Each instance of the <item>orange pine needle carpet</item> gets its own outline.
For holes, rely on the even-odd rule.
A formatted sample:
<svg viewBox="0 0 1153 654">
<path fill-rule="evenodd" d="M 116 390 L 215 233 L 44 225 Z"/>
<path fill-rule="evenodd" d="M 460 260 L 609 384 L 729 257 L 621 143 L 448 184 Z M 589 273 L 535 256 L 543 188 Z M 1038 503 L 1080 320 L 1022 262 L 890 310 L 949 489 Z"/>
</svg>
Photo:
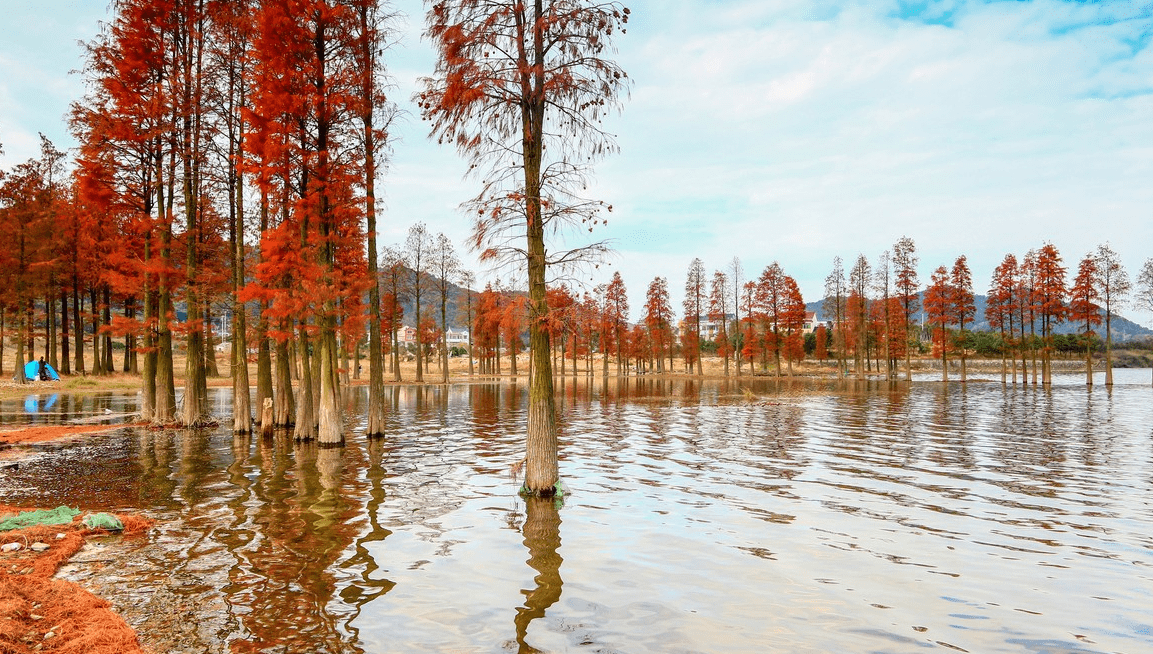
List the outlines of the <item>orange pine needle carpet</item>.
<svg viewBox="0 0 1153 654">
<path fill-rule="evenodd" d="M 123 428 L 126 424 L 115 424 L 113 425 L 49 425 L 23 428 L 4 431 L 0 431 L 0 444 L 10 444 L 40 442 L 49 441 L 74 435 L 91 434 Z"/>
<path fill-rule="evenodd" d="M 33 527 L 0 533 L 0 545 L 18 541 L 23 547 L 17 552 L 0 554 L 0 654 L 31 654 L 41 652 L 57 652 L 71 654 L 143 654 L 136 634 L 110 607 L 109 603 L 72 582 L 53 578 L 60 565 L 83 547 L 87 536 L 108 533 L 87 528 L 78 515 L 71 524 Z M 124 525 L 123 535 L 141 534 L 153 524 L 152 520 L 130 515 L 117 515 Z M 48 544 L 50 549 L 41 553 L 32 552 L 30 545 L 37 542 Z M 12 507 L 0 507 L 0 512 Z"/>
</svg>

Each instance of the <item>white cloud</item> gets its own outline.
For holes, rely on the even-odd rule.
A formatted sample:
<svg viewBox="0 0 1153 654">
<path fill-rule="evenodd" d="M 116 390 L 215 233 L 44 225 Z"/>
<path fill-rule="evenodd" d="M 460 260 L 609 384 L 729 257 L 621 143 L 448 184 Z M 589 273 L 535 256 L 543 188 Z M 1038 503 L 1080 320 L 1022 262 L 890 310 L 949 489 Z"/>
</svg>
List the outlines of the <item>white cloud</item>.
<svg viewBox="0 0 1153 654">
<path fill-rule="evenodd" d="M 1132 244 L 1122 254 L 1133 269 L 1148 255 L 1135 244 L 1153 242 L 1148 226 L 1153 125 L 1147 120 L 1153 77 L 1151 53 L 1131 47 L 1150 26 L 1149 16 L 1126 17 L 1131 8 L 1067 3 L 961 3 L 924 21 L 895 18 L 896 9 L 865 3 L 830 12 L 815 4 L 789 3 L 794 9 L 757 2 L 680 2 L 645 31 L 622 38 L 620 59 L 636 83 L 633 100 L 613 128 L 621 134 L 622 155 L 601 165 L 599 192 L 619 206 L 622 215 L 609 230 L 649 232 L 658 224 L 664 239 L 629 255 L 630 267 L 641 268 L 649 256 L 654 274 L 669 275 L 671 288 L 694 255 L 718 268 L 736 254 L 757 270 L 775 259 L 798 277 L 807 296 L 816 297 L 833 256 L 876 255 L 906 233 L 920 244 L 924 271 L 967 253 L 981 284 L 1006 251 L 1020 252 L 1052 239 L 1071 261 L 1104 239 Z M 662 10 L 656 3 L 633 4 L 634 16 Z M 952 26 L 931 23 L 949 15 Z"/>
<path fill-rule="evenodd" d="M 897 1 L 635 0 L 627 34 L 617 36 L 618 58 L 634 82 L 632 97 L 607 127 L 619 135 L 621 153 L 598 164 L 591 195 L 616 205 L 608 225 L 595 235 L 615 239 L 622 252 L 604 278 L 618 268 L 630 288 L 635 313 L 653 276 L 666 276 L 677 306 L 687 264 L 700 256 L 711 271 L 739 255 L 750 278 L 775 259 L 798 279 L 807 297 L 816 298 L 834 255 L 850 261 L 860 251 L 873 258 L 903 235 L 914 237 L 921 251 L 922 273 L 967 254 L 979 288 L 1006 251 L 1019 253 L 1052 239 L 1071 265 L 1097 243 L 1110 240 L 1133 271 L 1152 253 L 1153 148 L 1153 52 L 1146 46 L 1153 22 L 1149 10 L 1133 3 L 933 1 L 914 11 Z M 410 223 L 420 220 L 462 242 L 471 225 L 455 208 L 478 191 L 479 182 L 461 179 L 466 166 L 451 148 L 430 142 L 409 96 L 435 63 L 430 46 L 419 38 L 424 8 L 419 0 L 401 0 L 403 42 L 391 51 L 397 99 L 410 116 L 397 127 L 396 153 L 382 187 L 387 207 L 382 242 L 399 242 Z M 35 66 L 0 69 L 0 136 L 13 162 L 16 147 L 36 146 L 35 131 L 23 117 L 54 123 L 68 106 L 50 109 L 10 81 L 22 75 L 54 82 L 45 96 L 67 92 L 64 73 L 78 62 L 48 64 L 48 56 L 32 55 Z M 14 52 L 9 43 L 0 43 L 0 63 Z"/>
</svg>

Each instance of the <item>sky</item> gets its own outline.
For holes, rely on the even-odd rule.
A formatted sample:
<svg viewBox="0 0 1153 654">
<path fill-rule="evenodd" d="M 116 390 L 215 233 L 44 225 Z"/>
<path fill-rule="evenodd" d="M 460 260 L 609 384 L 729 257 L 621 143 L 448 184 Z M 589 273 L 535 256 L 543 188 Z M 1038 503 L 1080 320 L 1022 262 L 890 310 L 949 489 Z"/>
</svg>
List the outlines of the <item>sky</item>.
<svg viewBox="0 0 1153 654">
<path fill-rule="evenodd" d="M 606 122 L 621 150 L 597 164 L 588 195 L 614 205 L 607 224 L 590 236 L 610 241 L 616 253 L 607 263 L 571 281 L 585 289 L 620 272 L 628 288 L 633 320 L 638 319 L 646 288 L 656 276 L 666 277 L 674 305 L 679 311 L 688 264 L 699 256 L 710 275 L 739 257 L 747 280 L 775 261 L 797 280 L 807 301 L 819 299 L 835 256 L 849 268 L 861 253 L 873 263 L 903 235 L 916 241 L 922 284 L 936 267 L 966 255 L 978 293 L 988 288 L 992 270 L 1008 252 L 1018 255 L 1052 241 L 1073 273 L 1081 257 L 1108 241 L 1134 277 L 1153 249 L 1153 6 L 1134 2 L 968 1 L 634 0 L 627 32 L 616 37 L 616 59 L 633 82 L 621 112 Z M 70 103 L 83 94 L 81 40 L 91 39 L 108 16 L 108 0 L 0 0 L 0 139 L 0 169 L 37 155 L 40 131 L 61 147 L 75 146 L 64 121 Z M 402 243 L 408 227 L 419 220 L 452 238 L 479 279 L 493 279 L 463 245 L 472 225 L 458 207 L 480 190 L 456 151 L 431 141 L 411 99 L 419 78 L 433 72 L 435 54 L 421 35 L 424 7 L 419 0 L 397 0 L 399 42 L 389 51 L 394 99 L 402 111 L 384 186 L 382 244 Z M 1123 309 L 1121 313 L 1153 327 L 1153 315 Z"/>
</svg>

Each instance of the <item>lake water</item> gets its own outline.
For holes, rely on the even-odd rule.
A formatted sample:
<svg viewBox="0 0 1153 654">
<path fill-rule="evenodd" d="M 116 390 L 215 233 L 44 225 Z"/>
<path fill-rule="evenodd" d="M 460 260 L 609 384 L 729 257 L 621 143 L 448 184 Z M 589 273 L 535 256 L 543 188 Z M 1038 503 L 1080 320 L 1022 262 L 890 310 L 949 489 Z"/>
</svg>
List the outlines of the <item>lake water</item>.
<svg viewBox="0 0 1153 654">
<path fill-rule="evenodd" d="M 135 428 L 18 450 L 20 468 L 0 472 L 0 502 L 141 511 L 159 521 L 147 538 L 107 542 L 108 557 L 82 557 L 65 575 L 95 584 L 147 639 L 164 639 L 154 618 L 166 612 L 209 651 L 264 652 L 938 652 L 1153 652 L 1153 395 L 1149 370 L 1121 370 L 1114 387 L 1086 389 L 1079 375 L 1059 376 L 1051 388 L 983 382 L 909 384 L 625 379 L 558 382 L 565 501 L 524 502 L 508 469 L 520 456 L 528 390 L 512 383 L 390 388 L 390 435 L 370 442 L 354 435 L 342 450 L 232 436 L 227 430 L 161 431 Z M 55 420 L 135 409 L 135 396 L 102 395 L 35 401 L 0 403 L 7 422 Z M 349 392 L 346 411 L 354 431 L 366 399 L 362 387 Z M 222 418 L 231 410 L 227 389 L 212 396 Z"/>
</svg>

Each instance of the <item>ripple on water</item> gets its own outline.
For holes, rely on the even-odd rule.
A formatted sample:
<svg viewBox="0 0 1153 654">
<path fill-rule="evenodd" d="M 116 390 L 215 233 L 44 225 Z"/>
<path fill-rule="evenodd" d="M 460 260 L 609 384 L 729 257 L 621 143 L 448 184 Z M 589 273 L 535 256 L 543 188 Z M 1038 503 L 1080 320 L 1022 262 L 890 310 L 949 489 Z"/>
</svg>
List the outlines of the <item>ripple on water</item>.
<svg viewBox="0 0 1153 654">
<path fill-rule="evenodd" d="M 82 503 L 94 509 L 142 509 L 161 520 L 145 542 L 106 544 L 121 565 L 112 576 L 79 559 L 67 574 L 101 587 L 149 639 L 156 614 L 172 604 L 198 607 L 204 619 L 189 629 L 201 642 L 242 651 L 511 651 L 728 652 L 920 651 L 930 647 L 975 652 L 1102 652 L 1153 649 L 1145 608 L 1153 599 L 1153 478 L 1149 476 L 1153 416 L 1147 383 L 1120 383 L 1111 390 L 1060 383 L 1048 389 L 990 384 L 808 383 L 757 379 L 734 382 L 569 379 L 557 385 L 564 480 L 572 492 L 562 506 L 518 499 L 507 471 L 521 455 L 527 389 L 511 383 L 389 388 L 389 435 L 371 442 L 352 436 L 344 449 L 233 437 L 225 431 L 122 430 L 79 441 L 26 448 L 23 464 L 0 479 L 0 503 Z M 354 388 L 347 399 L 350 434 L 357 429 L 366 399 Z M 69 412 L 87 412 L 97 405 L 68 399 Z M 100 402 L 128 408 L 135 395 Z M 213 405 L 228 410 L 228 391 L 220 391 Z"/>
</svg>

